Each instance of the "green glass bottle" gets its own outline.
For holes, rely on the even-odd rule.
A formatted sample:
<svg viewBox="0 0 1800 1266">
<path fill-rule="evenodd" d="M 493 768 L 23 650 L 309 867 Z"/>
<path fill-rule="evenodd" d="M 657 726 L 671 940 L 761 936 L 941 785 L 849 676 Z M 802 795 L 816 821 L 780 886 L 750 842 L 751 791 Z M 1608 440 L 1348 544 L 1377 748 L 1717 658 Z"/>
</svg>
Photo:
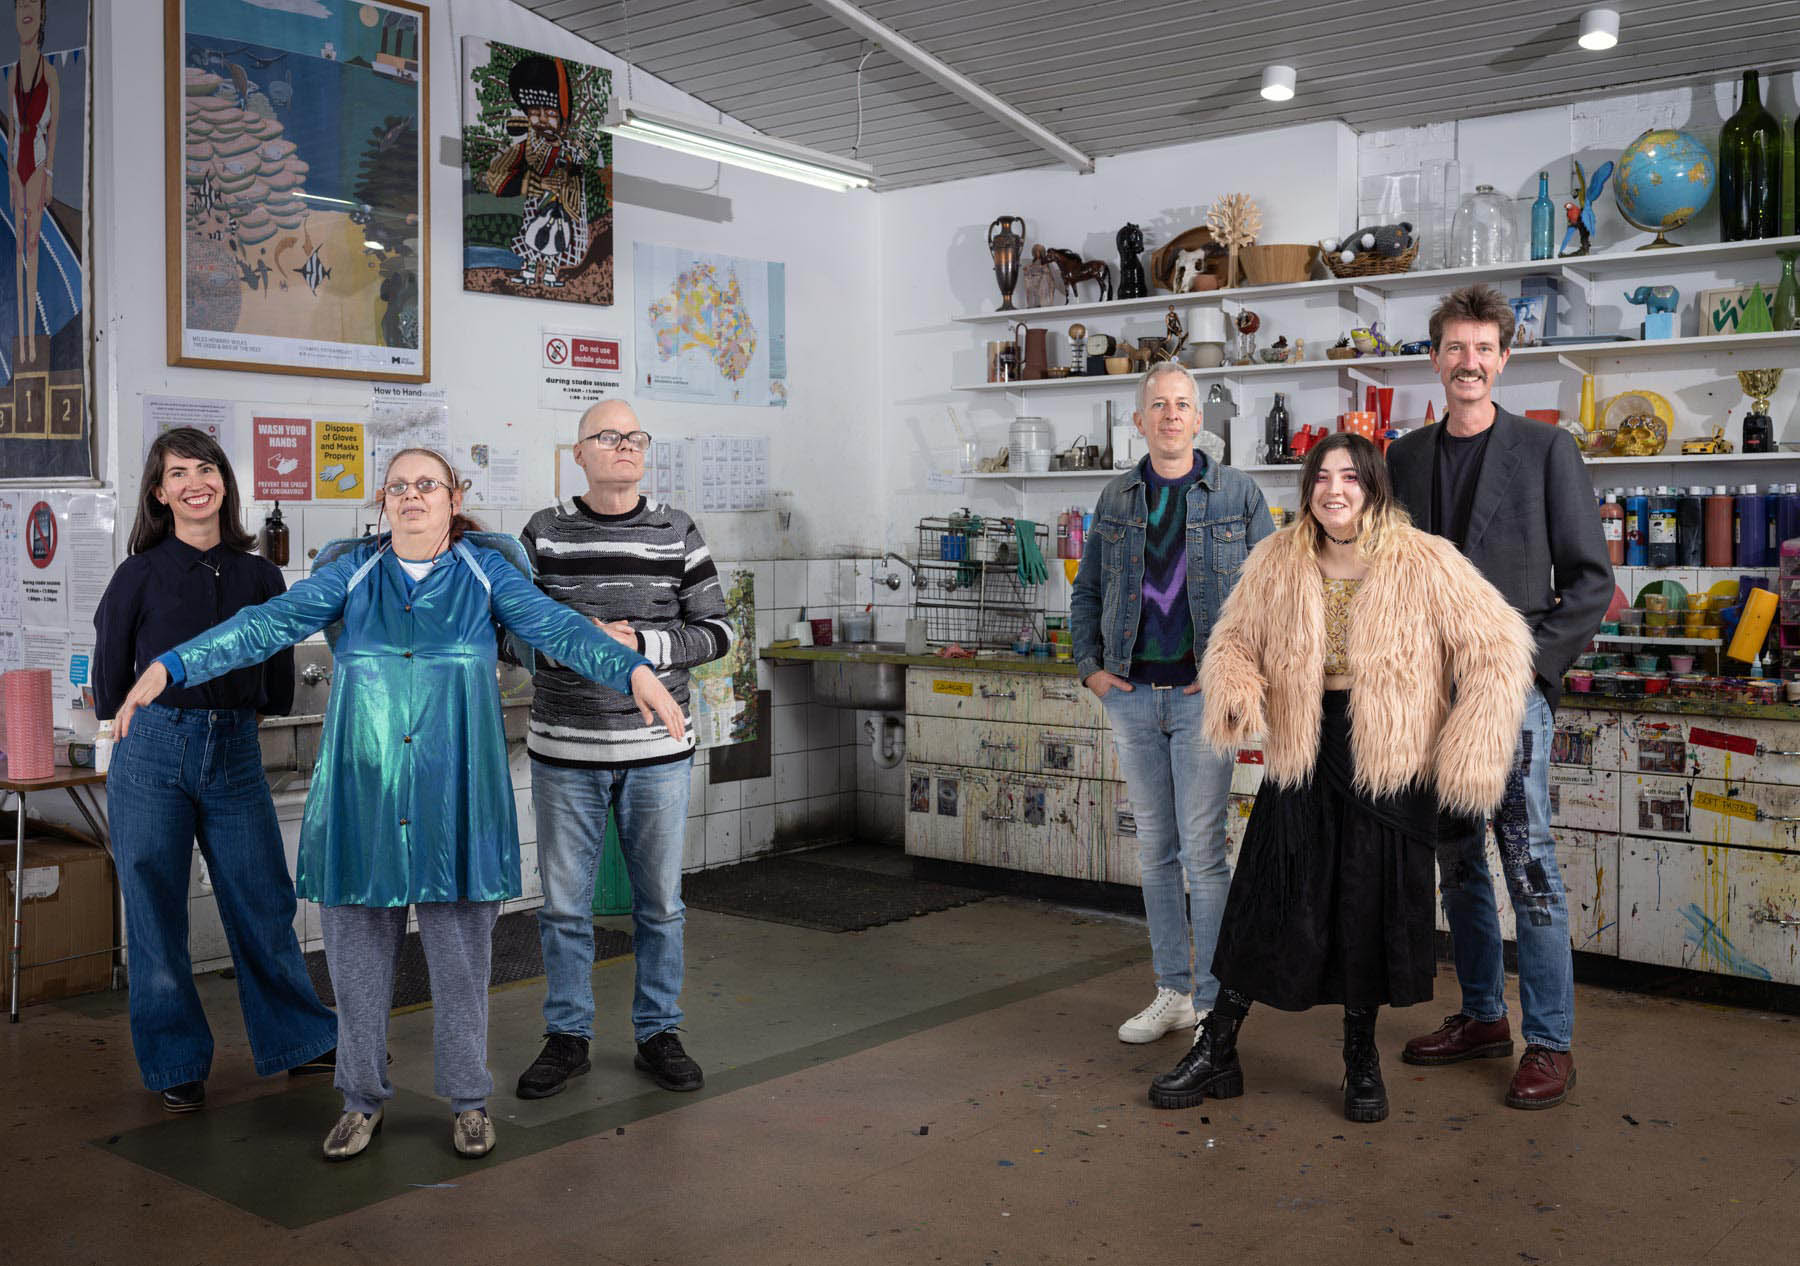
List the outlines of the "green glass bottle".
<svg viewBox="0 0 1800 1266">
<path fill-rule="evenodd" d="M 1778 236 L 1780 232 L 1783 139 L 1776 119 L 1761 103 L 1758 71 L 1744 71 L 1740 109 L 1724 124 L 1720 136 L 1719 191 L 1722 241 L 1736 241 Z"/>
<path fill-rule="evenodd" d="M 1782 266 L 1782 274 L 1774 297 L 1770 305 L 1771 325 L 1775 331 L 1784 332 L 1800 330 L 1800 284 L 1796 278 L 1795 267 L 1800 251 L 1785 250 L 1776 252 Z"/>
</svg>

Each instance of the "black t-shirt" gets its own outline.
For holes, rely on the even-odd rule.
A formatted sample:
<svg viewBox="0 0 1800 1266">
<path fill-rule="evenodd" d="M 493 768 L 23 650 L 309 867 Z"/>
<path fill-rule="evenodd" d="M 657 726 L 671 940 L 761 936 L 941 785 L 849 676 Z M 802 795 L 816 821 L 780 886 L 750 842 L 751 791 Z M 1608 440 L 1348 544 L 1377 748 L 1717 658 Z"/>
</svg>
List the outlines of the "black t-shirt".
<svg viewBox="0 0 1800 1266">
<path fill-rule="evenodd" d="M 1476 488 L 1487 446 L 1493 430 L 1491 425 L 1474 436 L 1460 437 L 1451 434 L 1447 423 L 1440 423 L 1434 465 L 1433 509 L 1436 533 L 1451 539 L 1460 550 L 1465 546 Z"/>
</svg>

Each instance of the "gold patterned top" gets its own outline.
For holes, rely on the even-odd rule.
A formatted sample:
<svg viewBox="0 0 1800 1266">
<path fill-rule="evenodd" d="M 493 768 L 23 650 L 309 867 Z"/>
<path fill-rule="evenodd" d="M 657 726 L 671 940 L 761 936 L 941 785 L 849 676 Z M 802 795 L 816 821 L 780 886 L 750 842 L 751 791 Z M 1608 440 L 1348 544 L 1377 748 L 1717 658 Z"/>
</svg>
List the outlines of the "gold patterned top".
<svg viewBox="0 0 1800 1266">
<path fill-rule="evenodd" d="M 1363 581 L 1359 579 L 1342 579 L 1322 578 L 1324 603 L 1325 649 L 1324 673 L 1327 677 L 1348 675 L 1349 667 L 1347 642 L 1352 602 Z"/>
</svg>

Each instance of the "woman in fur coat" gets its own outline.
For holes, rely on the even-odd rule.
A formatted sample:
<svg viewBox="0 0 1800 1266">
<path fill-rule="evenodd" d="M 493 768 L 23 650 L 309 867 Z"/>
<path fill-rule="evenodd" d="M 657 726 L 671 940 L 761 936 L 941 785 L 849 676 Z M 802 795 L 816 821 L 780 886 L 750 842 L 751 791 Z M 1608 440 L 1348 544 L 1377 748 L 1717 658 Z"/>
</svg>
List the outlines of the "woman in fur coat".
<svg viewBox="0 0 1800 1266">
<path fill-rule="evenodd" d="M 1378 1005 L 1411 1005 L 1433 996 L 1434 828 L 1438 804 L 1468 814 L 1485 813 L 1501 799 L 1532 674 L 1533 639 L 1525 622 L 1448 540 L 1415 529 L 1393 496 L 1385 464 L 1371 441 L 1341 432 L 1313 447 L 1300 474 L 1304 500 L 1297 521 L 1255 547 L 1211 634 L 1200 670 L 1207 741 L 1232 752 L 1261 736 L 1265 770 L 1232 882 L 1212 967 L 1222 991 L 1179 1065 L 1154 1080 L 1149 1098 L 1156 1107 L 1181 1108 L 1243 1094 L 1236 1036 L 1252 999 L 1290 1011 L 1328 1002 L 1344 1005 L 1345 1114 L 1351 1121 L 1380 1122 L 1389 1112 L 1373 1036 Z"/>
</svg>

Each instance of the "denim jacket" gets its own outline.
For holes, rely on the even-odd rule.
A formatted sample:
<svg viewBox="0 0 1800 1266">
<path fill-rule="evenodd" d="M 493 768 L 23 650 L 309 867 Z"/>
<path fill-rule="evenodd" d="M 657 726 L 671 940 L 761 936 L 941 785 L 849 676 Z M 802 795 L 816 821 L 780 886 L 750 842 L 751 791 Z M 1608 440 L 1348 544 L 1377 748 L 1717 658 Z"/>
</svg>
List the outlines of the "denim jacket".
<svg viewBox="0 0 1800 1266">
<path fill-rule="evenodd" d="M 1070 606 L 1073 655 L 1080 681 L 1103 669 L 1122 677 L 1129 675 L 1141 614 L 1147 515 L 1144 469 L 1147 458 L 1109 483 L 1100 495 L 1073 587 Z M 1187 592 L 1196 660 L 1203 652 L 1214 622 L 1251 547 L 1275 530 L 1261 488 L 1246 474 L 1196 455 L 1207 466 L 1187 494 Z"/>
</svg>

